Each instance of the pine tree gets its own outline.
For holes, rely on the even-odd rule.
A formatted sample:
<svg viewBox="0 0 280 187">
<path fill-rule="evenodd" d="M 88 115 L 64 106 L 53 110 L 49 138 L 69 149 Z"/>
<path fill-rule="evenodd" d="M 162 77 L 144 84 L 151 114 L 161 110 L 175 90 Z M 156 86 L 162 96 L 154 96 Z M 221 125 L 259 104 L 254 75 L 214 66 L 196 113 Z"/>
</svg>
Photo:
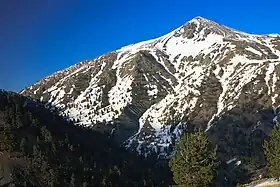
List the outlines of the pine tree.
<svg viewBox="0 0 280 187">
<path fill-rule="evenodd" d="M 279 162 L 280 164 L 280 126 L 278 125 L 271 130 L 270 134 L 270 138 L 264 142 L 264 149 L 268 164 L 268 174 L 271 178 L 272 177 L 279 179 L 280 177 Z"/>
<path fill-rule="evenodd" d="M 215 152 L 212 147 L 210 142 L 207 137 L 206 133 L 199 131 L 200 132 L 187 133 L 176 146 L 176 155 L 170 159 L 169 164 L 173 173 L 173 178 L 176 183 L 180 186 L 197 187 L 204 187 L 209 186 L 212 182 L 215 176 L 215 171 L 217 167 L 216 156 Z"/>
<path fill-rule="evenodd" d="M 87 187 L 88 186 L 87 182 L 83 182 L 82 185 L 82 187 Z"/>
<path fill-rule="evenodd" d="M 22 138 L 20 144 L 20 150 L 23 155 L 25 152 L 25 146 L 26 142 L 25 138 Z"/>
<path fill-rule="evenodd" d="M 72 172 L 70 184 L 71 187 L 75 187 L 76 179 L 75 178 L 75 174 L 73 173 Z"/>
</svg>

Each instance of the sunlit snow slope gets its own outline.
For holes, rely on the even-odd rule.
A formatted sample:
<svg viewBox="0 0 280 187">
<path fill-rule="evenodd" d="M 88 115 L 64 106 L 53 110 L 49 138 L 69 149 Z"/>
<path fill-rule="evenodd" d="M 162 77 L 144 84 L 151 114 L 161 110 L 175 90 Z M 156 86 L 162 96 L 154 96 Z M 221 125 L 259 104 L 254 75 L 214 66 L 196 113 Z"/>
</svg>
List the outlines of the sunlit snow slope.
<svg viewBox="0 0 280 187">
<path fill-rule="evenodd" d="M 196 17 L 177 29 L 159 38 L 130 45 L 91 60 L 81 62 L 66 69 L 53 74 L 25 89 L 20 93 L 44 101 L 47 107 L 56 107 L 62 115 L 74 120 L 79 124 L 110 132 L 115 135 L 116 139 L 122 142 L 128 147 L 141 151 L 147 152 L 151 150 L 165 154 L 171 151 L 170 144 L 175 142 L 180 136 L 183 130 L 198 128 L 206 130 L 211 134 L 220 132 L 221 123 L 226 123 L 225 117 L 229 114 L 235 116 L 230 118 L 232 123 L 237 116 L 244 114 L 246 119 L 250 123 L 243 132 L 249 134 L 257 127 L 261 127 L 266 131 L 266 124 L 273 124 L 277 119 L 278 107 L 280 103 L 279 89 L 280 85 L 280 35 L 252 35 L 232 29 L 201 17 Z M 213 141 L 218 143 L 225 133 L 214 136 Z M 264 120 L 262 110 L 269 110 L 268 114 Z"/>
</svg>

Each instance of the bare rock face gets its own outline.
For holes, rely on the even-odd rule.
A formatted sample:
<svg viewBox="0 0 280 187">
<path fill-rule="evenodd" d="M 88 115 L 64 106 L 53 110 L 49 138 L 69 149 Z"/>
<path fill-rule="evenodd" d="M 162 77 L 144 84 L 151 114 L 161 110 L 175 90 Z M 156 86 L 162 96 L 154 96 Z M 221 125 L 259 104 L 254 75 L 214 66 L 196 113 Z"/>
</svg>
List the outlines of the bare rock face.
<svg viewBox="0 0 280 187">
<path fill-rule="evenodd" d="M 236 157 L 236 161 L 251 155 L 243 153 L 247 151 L 251 154 L 258 152 L 262 142 L 272 125 L 277 122 L 279 113 L 280 95 L 280 35 L 252 35 L 232 29 L 201 17 L 196 17 L 177 29 L 159 38 L 130 45 L 88 61 L 81 62 L 66 69 L 55 73 L 21 91 L 21 94 L 35 98 L 45 103 L 47 107 L 59 109 L 60 114 L 72 119 L 78 124 L 94 128 L 114 134 L 116 139 L 129 148 L 146 153 L 154 151 L 165 157 L 172 153 L 172 146 L 180 137 L 184 130 L 203 129 L 207 131 L 220 152 L 220 157 L 225 161 Z M 262 161 L 263 154 L 259 154 Z"/>
</svg>

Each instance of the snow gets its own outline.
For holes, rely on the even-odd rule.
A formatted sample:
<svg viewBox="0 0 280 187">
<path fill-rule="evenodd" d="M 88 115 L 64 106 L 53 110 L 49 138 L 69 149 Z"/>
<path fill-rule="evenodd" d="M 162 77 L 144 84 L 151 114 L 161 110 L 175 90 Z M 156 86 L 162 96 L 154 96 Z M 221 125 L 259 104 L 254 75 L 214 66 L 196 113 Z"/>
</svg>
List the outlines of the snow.
<svg viewBox="0 0 280 187">
<path fill-rule="evenodd" d="M 158 94 L 158 90 L 156 85 L 152 85 L 148 87 L 150 88 L 147 92 L 149 97 L 150 96 L 156 96 Z"/>
<path fill-rule="evenodd" d="M 276 185 L 280 184 L 280 182 L 274 179 L 267 179 L 266 181 L 256 184 L 250 185 L 247 187 L 265 187 L 269 186 Z"/>
<path fill-rule="evenodd" d="M 88 87 L 79 94 L 77 98 L 69 103 L 71 107 L 65 108 L 64 112 L 71 118 L 80 120 L 80 124 L 89 126 L 98 121 L 104 121 L 108 122 L 117 117 L 121 114 L 126 106 L 132 103 L 132 84 L 136 80 L 134 75 L 135 67 L 134 65 L 128 67 L 125 74 L 121 73 L 124 68 L 131 63 L 137 53 L 142 50 L 149 52 L 157 61 L 158 65 L 160 65 L 168 76 L 159 72 L 157 75 L 149 74 L 143 74 L 144 78 L 147 82 L 144 86 L 153 104 L 139 117 L 139 129 L 137 133 L 131 137 L 127 145 L 129 146 L 132 140 L 138 140 L 137 151 L 141 152 L 141 145 L 147 142 L 137 139 L 141 133 L 145 123 L 149 123 L 154 133 L 146 136 L 154 140 L 147 145 L 160 152 L 164 150 L 171 142 L 171 137 L 175 136 L 177 141 L 181 135 L 183 124 L 177 125 L 171 133 L 171 125 L 167 124 L 167 117 L 182 119 L 182 118 L 191 114 L 197 106 L 203 109 L 204 103 L 198 103 L 204 90 L 201 91 L 201 87 L 204 81 L 208 78 L 211 71 L 218 80 L 222 89 L 221 93 L 218 97 L 216 112 L 208 122 L 206 131 L 210 129 L 213 122 L 219 116 L 226 110 L 230 110 L 236 106 L 243 88 L 264 70 L 265 75 L 264 80 L 268 89 L 268 94 L 272 101 L 272 105 L 276 108 L 276 102 L 279 95 L 277 88 L 279 78 L 275 68 L 280 64 L 279 58 L 273 61 L 268 59 L 258 60 L 251 60 L 244 56 L 236 54 L 228 61 L 221 65 L 221 60 L 227 56 L 229 52 L 234 52 L 237 48 L 229 41 L 222 41 L 226 37 L 231 38 L 224 30 L 217 26 L 224 35 L 215 34 L 213 32 L 204 37 L 205 27 L 201 32 L 196 31 L 192 39 L 183 38 L 182 34 L 185 30 L 184 27 L 180 27 L 165 35 L 158 38 L 126 46 L 116 51 L 117 57 L 111 68 L 116 71 L 116 84 L 109 90 L 108 95 L 109 106 L 101 107 L 102 102 L 101 99 L 104 96 L 103 89 L 105 85 L 100 86 L 100 76 L 105 72 L 106 61 L 102 61 L 102 56 L 86 63 L 80 63 L 69 68 L 55 73 L 54 75 L 46 77 L 45 81 L 49 81 L 52 76 L 57 76 L 62 77 L 59 81 L 50 86 L 44 93 L 49 93 L 51 97 L 48 102 L 59 107 L 65 107 L 60 103 L 66 95 L 71 95 L 75 89 L 75 85 L 71 85 L 69 93 L 65 93 L 64 83 L 70 78 L 87 72 L 94 67 L 94 71 L 99 71 L 95 74 L 93 74 Z M 235 35 L 234 40 L 261 44 L 260 38 L 270 50 L 280 57 L 280 51 L 276 51 L 271 43 L 271 37 L 277 37 L 274 35 L 252 35 L 234 30 L 231 30 L 230 34 Z M 190 20 L 198 26 L 205 23 L 213 24 L 209 20 L 199 17 Z M 196 57 L 210 54 L 211 58 L 211 64 L 204 64 Z M 165 89 L 167 94 L 159 101 L 155 103 L 153 99 L 157 97 L 161 94 L 161 88 Z M 261 57 L 263 52 L 247 46 L 246 50 L 253 52 Z M 235 158 L 227 161 L 228 165 L 234 161 L 237 166 L 242 163 Z M 265 89 L 261 88 L 258 90 L 251 90 L 262 95 Z M 176 69 L 174 74 L 166 63 L 168 63 Z M 196 60 L 183 61 L 183 58 L 193 57 Z M 39 91 L 32 86 L 29 88 L 35 94 Z M 175 110 L 175 115 L 170 115 L 172 110 Z M 164 84 L 160 81 L 166 81 L 169 85 Z M 158 57 L 157 53 L 163 53 Z M 214 70 L 210 66 L 216 66 Z M 255 81 L 255 85 L 260 84 Z"/>
<path fill-rule="evenodd" d="M 162 124 L 160 121 L 161 116 L 167 106 L 172 103 L 172 102 L 171 98 L 175 96 L 171 95 L 167 95 L 167 97 L 149 108 L 140 118 L 139 121 L 139 128 L 138 133 L 140 133 L 147 119 L 148 121 L 149 119 L 150 124 L 156 132 L 160 131 L 162 126 Z"/>
<path fill-rule="evenodd" d="M 170 71 L 166 66 L 162 58 L 161 57 L 157 58 L 157 56 L 155 52 L 156 51 L 151 51 L 153 50 L 149 51 L 151 55 L 152 54 L 154 57 L 154 58 L 158 60 L 158 61 L 170 75 L 173 75 Z"/>
<path fill-rule="evenodd" d="M 186 41 L 186 39 L 181 36 L 182 37 L 175 37 L 173 36 L 167 43 L 166 53 L 170 55 L 170 59 L 172 62 L 174 58 L 179 54 L 180 54 L 183 56 L 196 56 L 201 53 L 205 51 L 206 54 L 208 50 L 209 52 L 209 48 L 215 43 L 222 43 L 223 38 L 222 37 L 222 36 L 214 34 L 209 34 L 205 40 L 203 41 L 198 41 L 194 40 L 197 38 L 190 39 Z"/>
<path fill-rule="evenodd" d="M 121 52 L 118 56 L 117 60 L 114 62 L 113 69 L 116 69 L 116 75 L 117 79 L 116 84 L 109 92 L 108 96 L 109 98 L 109 102 L 112 107 L 113 110 L 118 111 L 118 113 L 121 113 L 121 110 L 130 103 L 131 103 L 132 99 L 131 91 L 132 89 L 131 85 L 134 79 L 132 76 L 129 76 L 121 77 L 120 73 L 121 67 L 121 65 L 130 59 L 128 59 L 124 57 L 122 58 L 120 58 L 120 57 Z"/>
<path fill-rule="evenodd" d="M 241 165 L 242 162 L 240 160 L 236 162 L 235 165 L 237 166 Z"/>
<path fill-rule="evenodd" d="M 36 89 L 33 93 L 35 96 L 37 93 L 40 89 L 40 87 Z"/>
<path fill-rule="evenodd" d="M 280 34 L 268 34 L 269 37 L 275 37 L 275 38 L 280 36 Z"/>
<path fill-rule="evenodd" d="M 235 162 L 235 166 L 239 166 L 241 163 L 241 161 L 240 160 L 236 161 L 237 159 L 238 158 L 234 158 L 229 160 L 225 163 L 228 164 L 230 164 L 234 162 Z"/>
<path fill-rule="evenodd" d="M 269 96 L 271 93 L 271 89 L 269 84 L 270 78 L 271 80 L 271 75 L 274 71 L 274 64 L 270 63 L 269 62 L 268 66 L 265 78 L 265 81 L 268 88 L 268 92 Z"/>
<path fill-rule="evenodd" d="M 133 77 L 126 77 L 122 78 L 118 75 L 118 71 L 117 74 L 117 82 L 115 86 L 110 90 L 108 95 L 109 99 L 109 102 L 114 110 L 120 111 L 127 105 L 132 101 L 131 91 L 131 85 L 133 81 Z"/>
<path fill-rule="evenodd" d="M 237 158 L 234 158 L 229 160 L 225 163 L 228 164 L 229 164 L 237 160 L 235 159 Z"/>
<path fill-rule="evenodd" d="M 63 98 L 65 94 L 65 91 L 63 90 L 61 90 L 58 95 L 57 98 L 59 100 Z"/>
<path fill-rule="evenodd" d="M 155 38 L 157 39 L 153 39 L 145 41 L 140 42 L 126 46 L 121 48 L 122 49 L 117 50 L 117 52 L 125 52 L 129 51 L 130 52 L 134 50 L 137 50 L 142 47 L 142 48 L 147 46 L 148 45 L 149 45 L 154 42 L 158 40 L 160 38 Z"/>
<path fill-rule="evenodd" d="M 74 89 L 73 86 L 67 94 L 70 95 L 73 93 Z"/>
<path fill-rule="evenodd" d="M 254 54 L 258 54 L 256 55 L 262 56 L 262 53 L 259 51 L 251 47 L 247 47 L 246 50 L 253 52 Z"/>
<path fill-rule="evenodd" d="M 274 95 L 272 97 L 272 105 L 275 105 L 276 103 L 276 98 L 279 96 L 277 95 L 279 94 L 275 93 L 276 89 L 276 83 L 278 80 L 278 78 L 275 71 L 273 74 L 273 77 L 272 82 L 273 80 L 272 84 L 272 88 L 271 89 L 272 93 L 274 93 Z"/>
<path fill-rule="evenodd" d="M 280 62 L 275 62 L 277 63 L 269 63 L 267 69 L 265 76 L 265 81 L 268 88 L 268 95 L 270 95 L 272 100 L 272 105 L 275 105 L 276 101 L 276 99 L 278 96 L 278 94 L 274 92 L 276 92 L 276 83 L 278 80 L 278 78 L 275 71 L 275 66 L 280 64 Z"/>
<path fill-rule="evenodd" d="M 223 90 L 219 97 L 219 99 L 217 103 L 217 112 L 208 123 L 208 125 L 206 131 L 210 129 L 211 125 L 211 124 L 217 115 L 218 117 L 222 112 L 222 111 L 230 105 L 232 105 L 232 103 L 228 103 L 227 98 L 232 98 L 232 97 L 236 98 L 236 101 L 238 99 L 241 92 L 240 91 L 243 87 L 257 76 L 260 72 L 260 68 L 266 60 L 252 60 L 248 59 L 244 56 L 236 55 L 235 57 L 230 60 L 226 67 L 218 67 L 214 72 L 216 76 L 219 80 L 221 84 Z M 269 72 L 265 74 L 267 75 L 265 79 L 268 86 L 269 77 L 272 72 L 273 72 L 272 65 L 270 65 Z M 221 70 L 223 70 L 223 75 L 221 76 L 218 75 Z M 231 86 L 232 83 L 236 83 L 238 84 L 234 87 Z M 234 106 L 230 106 L 231 109 Z"/>
</svg>

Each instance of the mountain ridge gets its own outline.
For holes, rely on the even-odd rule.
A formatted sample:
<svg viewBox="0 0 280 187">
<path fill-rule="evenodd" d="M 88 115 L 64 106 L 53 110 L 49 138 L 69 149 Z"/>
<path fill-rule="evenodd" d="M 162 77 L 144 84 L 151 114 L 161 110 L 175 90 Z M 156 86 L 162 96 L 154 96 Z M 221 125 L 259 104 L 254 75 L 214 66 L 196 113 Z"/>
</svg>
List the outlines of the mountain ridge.
<svg viewBox="0 0 280 187">
<path fill-rule="evenodd" d="M 280 92 L 276 88 L 280 86 L 280 35 L 253 35 L 238 31 L 200 17 L 196 17 L 168 34 L 154 39 L 126 46 L 93 59 L 81 62 L 51 75 L 20 92 L 22 94 L 39 100 L 44 103 L 47 108 L 57 108 L 62 115 L 78 124 L 90 127 L 100 131 L 106 131 L 114 135 L 115 139 L 130 149 L 145 154 L 156 152 L 161 156 L 165 158 L 173 154 L 173 146 L 185 131 L 191 131 L 198 128 L 206 130 L 219 152 L 221 160 L 228 161 L 234 158 L 242 160 L 243 166 L 250 171 L 254 170 L 246 158 L 251 157 L 253 153 L 258 155 L 258 168 L 264 165 L 261 141 L 265 139 L 270 128 L 279 121 Z"/>
<path fill-rule="evenodd" d="M 127 45 L 122 46 L 124 47 L 119 47 L 115 49 L 114 48 L 111 52 L 113 51 L 118 51 L 122 49 L 123 48 L 135 45 L 135 44 L 146 43 L 146 42 L 155 40 L 167 35 L 182 27 L 186 24 L 195 20 L 199 19 L 206 20 L 206 21 L 211 22 L 215 24 L 221 25 L 221 26 L 229 28 L 229 29 L 234 30 L 238 32 L 244 33 L 248 35 L 263 36 L 270 36 L 275 38 L 280 37 L 280 33 L 266 34 L 255 33 L 255 34 L 250 33 L 241 31 L 242 30 L 236 30 L 230 27 L 225 26 L 224 24 L 221 24 L 215 21 L 213 21 L 207 18 L 200 16 L 195 16 L 194 18 L 188 21 L 184 24 L 178 27 L 177 27 L 172 31 L 162 36 L 151 38 L 153 39 L 144 40 Z M 66 69 L 68 68 L 63 68 L 61 69 L 60 69 L 51 74 L 45 76 L 41 79 L 45 79 L 47 78 L 51 75 L 57 73 Z M 104 55 L 110 53 L 110 52 L 110 51 L 103 54 L 98 55 L 92 58 L 93 59 L 99 58 L 99 57 Z M 71 67 L 77 64 L 89 61 L 90 60 L 84 60 L 70 66 Z M 26 89 L 24 88 L 17 92 L 20 93 L 22 92 Z M 28 87 L 32 86 L 33 85 L 29 85 Z M 38 80 L 37 82 L 39 82 Z"/>
</svg>

